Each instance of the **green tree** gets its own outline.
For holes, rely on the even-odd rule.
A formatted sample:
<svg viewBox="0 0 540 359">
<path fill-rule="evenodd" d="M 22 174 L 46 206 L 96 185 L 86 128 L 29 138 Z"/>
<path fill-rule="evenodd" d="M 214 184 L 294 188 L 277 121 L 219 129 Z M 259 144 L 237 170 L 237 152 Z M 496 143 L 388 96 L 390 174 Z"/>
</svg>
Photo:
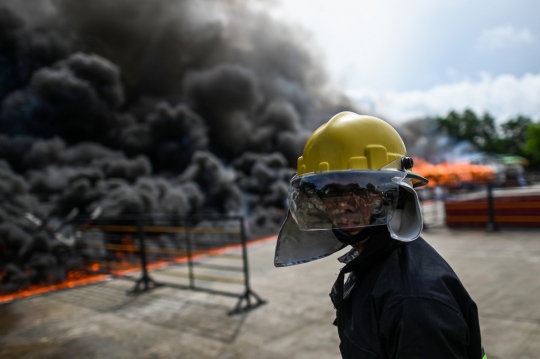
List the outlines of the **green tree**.
<svg viewBox="0 0 540 359">
<path fill-rule="evenodd" d="M 527 129 L 533 122 L 529 117 L 519 116 L 515 119 L 512 119 L 501 125 L 503 136 L 500 141 L 500 153 L 513 155 L 524 156 L 526 155 L 525 146 L 527 134 Z"/>
<path fill-rule="evenodd" d="M 530 155 L 535 162 L 540 163 L 540 122 L 538 123 L 530 123 L 526 130 L 526 136 L 524 146 L 524 152 Z"/>
<path fill-rule="evenodd" d="M 496 125 L 495 120 L 490 114 L 486 113 L 480 118 L 471 110 L 467 109 L 462 114 L 452 111 L 445 117 L 441 117 L 436 119 L 439 130 L 444 132 L 449 136 L 459 141 L 467 141 L 473 144 L 480 150 L 487 153 L 509 155 L 515 155 L 528 157 L 532 153 L 525 150 L 526 139 L 534 135 L 528 135 L 528 128 L 534 123 L 530 118 L 522 116 L 509 120 L 499 127 Z M 537 139 L 535 138 L 528 141 L 532 143 Z M 536 148 L 534 144 L 530 144 L 531 148 Z M 534 131 L 533 127 L 530 131 Z"/>
<path fill-rule="evenodd" d="M 486 113 L 480 119 L 472 110 L 468 109 L 461 114 L 452 111 L 445 117 L 440 117 L 436 119 L 439 130 L 445 131 L 447 135 L 454 138 L 459 141 L 467 141 L 475 145 L 480 150 L 490 153 L 498 153 L 500 139 L 497 130 L 494 118 L 490 115 Z"/>
</svg>

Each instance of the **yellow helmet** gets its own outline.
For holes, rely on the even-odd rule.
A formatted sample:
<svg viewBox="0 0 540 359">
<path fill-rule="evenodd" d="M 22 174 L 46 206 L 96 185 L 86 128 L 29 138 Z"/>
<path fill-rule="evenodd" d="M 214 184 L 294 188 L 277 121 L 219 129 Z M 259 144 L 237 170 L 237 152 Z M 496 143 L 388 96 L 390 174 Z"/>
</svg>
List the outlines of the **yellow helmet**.
<svg viewBox="0 0 540 359">
<path fill-rule="evenodd" d="M 341 112 L 333 117 L 314 132 L 305 145 L 303 155 L 298 158 L 297 176 L 301 177 L 309 173 L 345 170 L 380 169 L 401 158 L 406 159 L 403 170 L 412 168 L 412 159 L 407 158 L 407 151 L 402 139 L 395 129 L 386 122 L 376 117 L 359 115 L 352 112 Z M 427 184 L 427 179 L 409 172 L 407 178 L 411 178 L 414 187 L 421 186 Z"/>
</svg>

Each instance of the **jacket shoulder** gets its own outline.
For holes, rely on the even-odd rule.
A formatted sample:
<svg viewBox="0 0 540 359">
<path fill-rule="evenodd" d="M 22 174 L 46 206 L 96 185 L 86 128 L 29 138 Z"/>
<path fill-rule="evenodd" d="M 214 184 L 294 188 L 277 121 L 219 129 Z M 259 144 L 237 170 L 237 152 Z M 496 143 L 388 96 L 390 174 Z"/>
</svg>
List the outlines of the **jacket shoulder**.
<svg viewBox="0 0 540 359">
<path fill-rule="evenodd" d="M 420 237 L 414 241 L 405 244 L 397 248 L 383 263 L 377 282 L 372 293 L 377 300 L 384 302 L 384 307 L 388 307 L 406 298 L 428 298 L 438 301 L 457 310 L 462 306 L 461 300 L 472 301 L 458 277 L 450 266 L 435 249 Z"/>
</svg>

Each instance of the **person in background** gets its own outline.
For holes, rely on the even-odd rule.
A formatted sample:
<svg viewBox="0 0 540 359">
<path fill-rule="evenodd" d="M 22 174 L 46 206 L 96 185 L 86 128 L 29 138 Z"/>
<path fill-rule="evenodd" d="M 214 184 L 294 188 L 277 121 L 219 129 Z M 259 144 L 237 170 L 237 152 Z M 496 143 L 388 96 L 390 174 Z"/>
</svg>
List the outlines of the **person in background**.
<svg viewBox="0 0 540 359">
<path fill-rule="evenodd" d="M 344 264 L 330 294 L 336 313 L 335 323 L 341 341 L 340 350 L 343 358 L 442 359 L 487 359 L 481 339 L 477 307 L 448 263 L 420 236 L 422 229 L 422 216 L 415 188 L 428 184 L 427 180 L 411 171 L 413 163 L 400 136 L 389 124 L 378 118 L 343 112 L 336 115 L 314 132 L 307 142 L 302 155 L 298 160 L 297 174 L 291 180 L 288 193 L 289 211 L 278 237 L 275 254 L 275 267 L 283 267 L 305 263 L 325 257 L 349 246 L 350 251 L 338 259 Z"/>
</svg>

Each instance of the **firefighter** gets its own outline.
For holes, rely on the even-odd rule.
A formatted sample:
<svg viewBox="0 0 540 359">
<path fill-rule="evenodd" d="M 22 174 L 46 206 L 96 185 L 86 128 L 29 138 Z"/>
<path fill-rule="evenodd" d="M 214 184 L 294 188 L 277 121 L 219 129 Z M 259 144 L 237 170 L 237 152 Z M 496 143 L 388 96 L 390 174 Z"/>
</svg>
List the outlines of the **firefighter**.
<svg viewBox="0 0 540 359">
<path fill-rule="evenodd" d="M 344 264 L 330 294 L 336 313 L 335 323 L 341 341 L 340 350 L 343 358 L 377 358 L 486 359 L 481 339 L 477 307 L 450 266 L 420 235 L 422 230 L 422 218 L 419 201 L 415 189 L 428 183 L 426 179 L 412 172 L 413 162 L 407 155 L 405 145 L 396 130 L 381 119 L 342 111 L 315 131 L 306 143 L 303 154 L 298 160 L 298 169 L 289 186 L 289 211 L 279 234 L 275 254 L 275 267 L 283 267 L 305 263 L 328 256 L 346 247 L 351 250 L 338 259 Z"/>
</svg>

